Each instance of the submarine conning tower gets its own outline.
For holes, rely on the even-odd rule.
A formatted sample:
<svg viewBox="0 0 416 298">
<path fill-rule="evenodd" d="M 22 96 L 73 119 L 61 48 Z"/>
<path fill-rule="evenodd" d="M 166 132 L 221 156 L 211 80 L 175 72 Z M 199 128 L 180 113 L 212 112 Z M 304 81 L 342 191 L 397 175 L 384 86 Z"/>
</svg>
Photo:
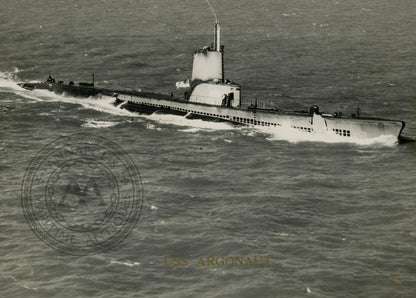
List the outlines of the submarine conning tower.
<svg viewBox="0 0 416 298">
<path fill-rule="evenodd" d="M 220 43 L 221 38 L 220 25 L 217 21 L 215 24 L 214 37 L 214 43 L 209 47 L 207 46 L 195 51 L 193 59 L 193 63 L 191 83 L 194 87 L 188 101 L 193 102 L 229 107 L 240 107 L 240 85 L 236 84 L 224 79 L 224 47 Z"/>
</svg>

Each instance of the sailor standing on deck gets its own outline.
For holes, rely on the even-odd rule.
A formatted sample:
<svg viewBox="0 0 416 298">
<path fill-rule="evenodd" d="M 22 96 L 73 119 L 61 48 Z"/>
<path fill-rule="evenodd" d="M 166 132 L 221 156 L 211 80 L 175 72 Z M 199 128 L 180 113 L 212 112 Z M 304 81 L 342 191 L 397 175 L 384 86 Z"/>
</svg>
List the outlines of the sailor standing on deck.
<svg viewBox="0 0 416 298">
<path fill-rule="evenodd" d="M 227 106 L 227 96 L 228 95 L 224 94 L 222 96 L 222 106 Z"/>
</svg>

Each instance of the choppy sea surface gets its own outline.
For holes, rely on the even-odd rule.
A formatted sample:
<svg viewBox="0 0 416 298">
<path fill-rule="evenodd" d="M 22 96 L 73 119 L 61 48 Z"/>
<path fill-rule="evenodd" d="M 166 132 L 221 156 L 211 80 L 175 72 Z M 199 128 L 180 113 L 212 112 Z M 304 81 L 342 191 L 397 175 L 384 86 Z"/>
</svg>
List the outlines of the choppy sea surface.
<svg viewBox="0 0 416 298">
<path fill-rule="evenodd" d="M 20 88 L 16 83 L 24 81 L 43 81 L 50 74 L 60 80 L 89 81 L 94 72 L 97 86 L 145 90 L 167 93 L 174 91 L 174 82 L 190 77 L 193 50 L 212 43 L 214 19 L 205 1 L 169 1 L 3 0 L 0 12 L 0 182 L 0 297 L 362 297 L 414 297 L 416 286 L 416 143 L 398 144 L 381 140 L 371 143 L 312 142 L 293 135 L 278 135 L 268 131 L 165 115 L 136 115 L 111 105 L 112 97 L 80 99 L 40 91 L 32 92 Z M 416 138 L 416 22 L 414 1 L 361 0 L 347 1 L 316 0 L 276 1 L 272 0 L 252 1 L 211 1 L 222 26 L 226 77 L 241 84 L 245 105 L 257 99 L 261 105 L 297 110 L 316 104 L 324 111 L 354 112 L 359 105 L 362 114 L 402 120 L 407 123 L 404 135 Z M 48 247 L 35 236 L 24 219 L 20 198 L 21 183 L 29 162 L 42 147 L 57 139 L 78 132 L 104 137 L 115 142 L 129 154 L 143 176 L 144 206 L 137 227 L 117 248 L 97 255 L 79 257 L 62 254 Z M 199 257 L 270 256 L 270 266 L 197 266 Z M 164 257 L 186 257 L 188 266 L 166 266 Z"/>
</svg>

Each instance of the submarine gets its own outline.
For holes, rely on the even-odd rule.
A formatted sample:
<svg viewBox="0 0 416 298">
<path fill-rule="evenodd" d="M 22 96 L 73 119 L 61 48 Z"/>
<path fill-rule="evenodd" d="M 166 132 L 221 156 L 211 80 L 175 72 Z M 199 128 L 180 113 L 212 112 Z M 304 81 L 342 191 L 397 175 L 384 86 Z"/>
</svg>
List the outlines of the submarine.
<svg viewBox="0 0 416 298">
<path fill-rule="evenodd" d="M 189 119 L 201 119 L 211 121 L 223 121 L 251 127 L 268 127 L 273 130 L 283 129 L 296 133 L 329 137 L 341 141 L 351 139 L 371 139 L 385 136 L 396 138 L 399 142 L 404 139 L 401 134 L 405 126 L 405 121 L 385 119 L 374 117 L 362 117 L 358 110 L 356 114 L 346 115 L 338 112 L 332 113 L 322 113 L 316 104 L 307 111 L 297 112 L 282 111 L 275 109 L 258 108 L 257 101 L 249 107 L 242 107 L 241 85 L 224 78 L 224 47 L 221 43 L 221 28 L 219 23 L 216 19 L 214 30 L 214 43 L 196 50 L 193 55 L 193 61 L 191 78 L 185 81 L 176 82 L 176 88 L 184 89 L 183 96 L 178 98 L 172 95 L 144 92 L 132 90 L 118 90 L 95 87 L 94 76 L 91 83 L 80 82 L 80 83 L 57 81 L 49 75 L 47 81 L 36 83 L 18 83 L 21 87 L 29 90 L 44 89 L 55 93 L 86 98 L 100 96 L 111 96 L 115 98 L 114 105 L 130 111 L 150 114 L 155 112 L 182 115 Z"/>
</svg>

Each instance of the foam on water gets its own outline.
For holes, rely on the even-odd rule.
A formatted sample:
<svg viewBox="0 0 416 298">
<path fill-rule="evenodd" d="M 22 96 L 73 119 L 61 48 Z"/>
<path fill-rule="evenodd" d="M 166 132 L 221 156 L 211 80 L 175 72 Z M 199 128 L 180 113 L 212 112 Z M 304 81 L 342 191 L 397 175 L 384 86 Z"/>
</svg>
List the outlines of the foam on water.
<svg viewBox="0 0 416 298">
<path fill-rule="evenodd" d="M 395 137 L 388 135 L 384 135 L 379 137 L 366 139 L 360 139 L 352 137 L 347 138 L 342 136 L 336 135 L 321 134 L 314 132 L 308 133 L 304 132 L 288 127 L 256 127 L 255 129 L 260 132 L 270 136 L 266 138 L 271 141 L 282 140 L 287 141 L 292 143 L 305 142 L 314 142 L 337 143 L 348 143 L 360 145 L 372 145 L 393 146 L 397 144 L 397 140 Z"/>
<path fill-rule="evenodd" d="M 0 71 L 0 91 L 11 92 L 21 97 L 35 101 L 42 101 L 42 99 L 33 95 L 33 92 L 30 91 L 23 88 L 19 86 L 17 81 L 15 80 L 16 78 L 16 74 L 18 73 L 18 69 L 16 67 L 14 72 L 7 72 Z"/>
<path fill-rule="evenodd" d="M 164 130 L 160 127 L 157 127 L 153 124 L 152 123 L 148 123 L 147 125 L 146 123 L 146 128 L 150 130 L 155 130 L 159 131 Z"/>
<path fill-rule="evenodd" d="M 105 121 L 101 121 L 93 119 L 86 119 L 87 122 L 82 125 L 84 127 L 101 128 L 111 127 L 116 125 L 120 123 L 119 122 Z"/>
<path fill-rule="evenodd" d="M 36 101 L 41 101 L 62 102 L 82 105 L 84 108 L 91 109 L 110 114 L 124 116 L 135 117 L 139 116 L 137 114 L 113 105 L 114 99 L 113 97 L 105 96 L 82 98 L 73 97 L 65 94 L 61 95 L 56 94 L 47 90 L 27 90 L 19 86 L 17 81 L 15 79 L 15 72 L 0 72 L 0 90 L 10 91 L 15 93 L 16 95 Z"/>
<path fill-rule="evenodd" d="M 18 68 L 15 68 L 15 70 L 11 72 L 5 71 L 6 72 L 0 71 L 0 89 L 6 91 L 21 91 L 22 89 L 21 87 L 17 85 L 17 83 L 14 79 L 19 71 Z"/>
<path fill-rule="evenodd" d="M 157 122 L 163 124 L 170 124 L 178 126 L 183 126 L 188 127 L 179 131 L 190 132 L 209 131 L 222 130 L 233 130 L 237 128 L 233 124 L 225 122 L 217 122 L 207 121 L 196 119 L 188 119 L 183 116 L 164 114 L 152 113 L 154 114 L 143 116 L 146 118 Z"/>
<path fill-rule="evenodd" d="M 55 101 L 82 105 L 84 108 L 91 109 L 105 113 L 115 115 L 133 117 L 137 117 L 138 115 L 134 113 L 129 111 L 113 105 L 114 99 L 113 97 L 106 96 L 92 97 L 84 98 L 80 98 L 69 96 L 64 93 L 63 95 L 58 95 L 47 90 L 34 90 L 28 92 L 34 92 L 35 96 L 36 97 L 46 101 Z"/>
<path fill-rule="evenodd" d="M 271 141 L 287 141 L 292 143 L 305 142 L 345 143 L 348 143 L 360 145 L 372 145 L 393 146 L 397 144 L 397 140 L 395 137 L 387 135 L 369 139 L 347 138 L 337 135 L 330 135 L 315 133 L 307 133 L 288 127 L 248 127 L 246 126 L 242 127 L 226 122 L 213 122 L 193 119 L 193 121 L 182 116 L 161 114 L 155 113 L 147 117 L 160 123 L 167 124 L 171 124 L 181 126 L 187 126 L 188 128 L 184 129 L 180 129 L 180 131 L 193 133 L 203 131 L 232 130 L 239 130 L 244 134 L 250 136 L 254 136 L 260 133 L 268 135 L 267 139 Z"/>
<path fill-rule="evenodd" d="M 115 264 L 128 266 L 129 267 L 138 266 L 142 263 L 138 262 L 134 262 L 126 261 L 127 262 L 116 261 L 112 260 L 111 262 L 110 260 L 110 264 Z"/>
</svg>

